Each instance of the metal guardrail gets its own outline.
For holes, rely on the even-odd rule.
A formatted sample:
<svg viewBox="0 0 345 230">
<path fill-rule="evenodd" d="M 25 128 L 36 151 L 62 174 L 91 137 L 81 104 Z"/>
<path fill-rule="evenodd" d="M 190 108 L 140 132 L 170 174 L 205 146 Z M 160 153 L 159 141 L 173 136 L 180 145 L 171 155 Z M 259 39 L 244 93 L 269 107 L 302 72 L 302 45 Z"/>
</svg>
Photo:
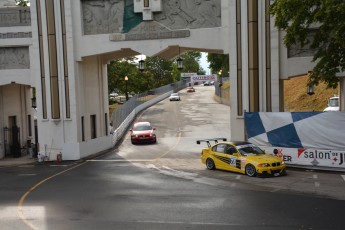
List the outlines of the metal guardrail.
<svg viewBox="0 0 345 230">
<path fill-rule="evenodd" d="M 214 85 L 215 89 L 215 95 L 217 96 L 216 101 L 219 103 L 224 104 L 230 106 L 230 92 L 229 88 L 219 87 L 220 81 L 216 81 Z M 222 83 L 227 82 L 229 81 L 229 77 L 224 78 L 224 77 L 220 80 L 222 80 Z"/>
<path fill-rule="evenodd" d="M 113 131 L 114 129 L 113 138 L 113 147 L 120 140 L 127 130 L 130 125 L 133 121 L 138 113 L 147 108 L 151 106 L 168 97 L 172 92 L 176 92 L 187 87 L 188 80 L 183 80 L 178 82 L 174 83 L 154 89 L 135 95 L 126 102 L 120 107 L 118 109 L 114 110 L 111 116 L 111 121 L 113 125 Z"/>
<path fill-rule="evenodd" d="M 217 86 L 219 86 L 219 83 L 229 82 L 229 77 L 223 77 L 220 82 L 219 80 L 215 82 L 214 87 L 215 85 L 215 95 L 219 96 L 220 97 L 222 95 L 221 88 Z"/>
</svg>

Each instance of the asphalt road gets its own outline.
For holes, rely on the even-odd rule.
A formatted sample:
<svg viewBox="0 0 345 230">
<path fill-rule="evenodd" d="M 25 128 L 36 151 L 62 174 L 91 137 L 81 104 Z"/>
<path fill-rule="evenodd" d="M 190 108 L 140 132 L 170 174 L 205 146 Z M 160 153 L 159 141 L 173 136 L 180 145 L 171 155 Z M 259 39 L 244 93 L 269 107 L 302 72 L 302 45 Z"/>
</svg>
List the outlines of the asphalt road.
<svg viewBox="0 0 345 230">
<path fill-rule="evenodd" d="M 196 145 L 196 140 L 205 138 L 222 137 L 230 138 L 229 123 L 229 106 L 217 104 L 213 99 L 213 86 L 208 87 L 196 87 L 196 92 L 188 94 L 181 90 L 181 101 L 164 100 L 142 113 L 137 119 L 150 121 L 157 130 L 157 144 L 132 145 L 127 135 L 118 147 L 91 160 L 76 162 L 64 162 L 60 164 L 41 164 L 7 168 L 0 168 L 0 207 L 1 229 L 115 229 L 279 229 L 344 229 L 343 219 L 345 182 L 343 173 L 288 169 L 288 175 L 283 177 L 267 178 L 251 178 L 244 175 L 228 172 L 207 170 L 199 160 L 202 145 Z"/>
</svg>

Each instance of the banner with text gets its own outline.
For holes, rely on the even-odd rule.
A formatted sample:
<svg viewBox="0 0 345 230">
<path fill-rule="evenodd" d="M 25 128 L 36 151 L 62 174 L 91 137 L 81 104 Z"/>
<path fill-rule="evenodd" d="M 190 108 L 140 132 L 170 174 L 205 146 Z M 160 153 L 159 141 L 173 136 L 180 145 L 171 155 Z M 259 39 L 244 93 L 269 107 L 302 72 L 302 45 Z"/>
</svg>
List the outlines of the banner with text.
<svg viewBox="0 0 345 230">
<path fill-rule="evenodd" d="M 287 164 L 316 166 L 345 168 L 345 116 L 344 112 L 262 112 L 248 113 L 246 112 L 244 116 L 248 141 L 258 145 L 272 153 L 274 148 L 278 149 L 280 155 L 283 157 Z"/>
</svg>

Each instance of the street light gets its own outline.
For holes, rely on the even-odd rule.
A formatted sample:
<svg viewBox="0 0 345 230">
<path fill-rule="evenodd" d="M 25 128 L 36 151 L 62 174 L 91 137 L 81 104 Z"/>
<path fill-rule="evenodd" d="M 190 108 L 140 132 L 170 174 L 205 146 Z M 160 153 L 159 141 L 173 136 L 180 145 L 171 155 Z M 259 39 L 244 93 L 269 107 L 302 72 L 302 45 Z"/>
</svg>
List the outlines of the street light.
<svg viewBox="0 0 345 230">
<path fill-rule="evenodd" d="M 35 109 L 37 108 L 36 94 L 36 90 L 33 86 L 32 88 L 32 99 L 31 97 L 32 106 L 31 107 Z"/>
<path fill-rule="evenodd" d="M 219 87 L 223 86 L 222 85 L 222 75 L 221 77 L 222 73 L 222 71 L 221 69 L 218 73 L 219 77 Z"/>
<path fill-rule="evenodd" d="M 313 83 L 309 83 L 307 86 L 307 93 L 308 95 L 312 95 L 315 94 L 314 89 L 314 84 Z M 309 80 L 312 73 L 312 71 L 308 71 L 308 76 Z"/>
<path fill-rule="evenodd" d="M 178 70 L 182 70 L 183 68 L 183 60 L 180 56 L 180 46 L 179 49 L 179 56 L 176 61 L 177 61 L 177 68 Z"/>
<path fill-rule="evenodd" d="M 142 58 L 142 54 L 141 56 L 141 59 L 138 63 L 138 65 L 139 71 L 143 72 L 145 68 L 145 62 Z"/>
<path fill-rule="evenodd" d="M 128 78 L 126 75 L 124 79 L 125 81 L 125 92 L 126 100 L 127 102 L 129 98 L 128 97 Z"/>
<path fill-rule="evenodd" d="M 307 93 L 308 95 L 312 95 L 315 94 L 314 89 L 314 84 L 308 84 L 307 89 Z"/>
<path fill-rule="evenodd" d="M 139 71 L 142 71 L 140 72 L 144 71 L 145 67 L 145 61 L 144 60 L 140 60 L 139 63 Z"/>
<path fill-rule="evenodd" d="M 178 70 L 182 70 L 183 68 L 183 60 L 180 56 L 176 61 L 177 61 L 177 68 Z"/>
<path fill-rule="evenodd" d="M 34 110 L 37 106 L 37 104 L 36 97 L 32 97 L 31 99 L 32 103 L 32 108 L 34 108 Z"/>
</svg>

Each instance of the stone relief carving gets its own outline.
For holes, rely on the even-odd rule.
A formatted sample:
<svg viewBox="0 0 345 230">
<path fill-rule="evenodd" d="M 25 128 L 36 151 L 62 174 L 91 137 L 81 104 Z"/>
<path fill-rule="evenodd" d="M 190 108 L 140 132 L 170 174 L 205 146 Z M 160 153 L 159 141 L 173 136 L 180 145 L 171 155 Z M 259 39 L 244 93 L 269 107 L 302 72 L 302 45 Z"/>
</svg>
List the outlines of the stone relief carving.
<svg viewBox="0 0 345 230">
<path fill-rule="evenodd" d="M 29 51 L 28 47 L 13 47 L 11 48 L 0 48 L 0 69 L 30 69 Z"/>
<path fill-rule="evenodd" d="M 165 16 L 169 19 L 171 25 L 176 23 L 178 19 L 182 19 L 183 23 L 184 23 L 187 25 L 191 23 L 197 19 L 191 16 L 191 15 L 181 8 L 181 2 L 178 0 L 168 0 L 166 4 L 166 9 L 165 7 L 166 12 Z"/>
<path fill-rule="evenodd" d="M 162 3 L 162 12 L 153 12 L 153 20 L 157 22 L 171 30 L 182 29 L 190 29 L 216 27 L 221 27 L 221 0 L 164 0 Z M 100 34 L 123 33 L 124 21 L 123 22 L 125 7 L 125 5 L 134 4 L 134 0 L 82 0 L 83 20 L 84 35 Z M 143 13 L 135 13 L 139 15 Z M 134 15 L 134 8 L 133 10 L 132 9 Z"/>
<path fill-rule="evenodd" d="M 109 40 L 112 41 L 124 41 L 122 40 L 130 41 L 137 40 L 158 39 L 179 38 L 189 37 L 190 35 L 190 30 L 170 30 L 165 27 L 154 21 L 145 21 L 140 24 L 129 32 L 125 34 L 112 34 L 109 36 Z"/>
<path fill-rule="evenodd" d="M 311 29 L 308 33 L 307 38 L 310 42 L 310 43 L 302 47 L 300 43 L 299 43 L 292 45 L 287 49 L 288 53 L 288 58 L 301 57 L 310 57 L 314 55 L 317 51 L 317 49 L 312 49 L 311 47 L 311 43 L 313 41 L 317 31 L 315 29 Z"/>
<path fill-rule="evenodd" d="M 32 33 L 30 32 L 12 32 L 14 33 L 8 32 L 10 33 L 0 33 L 0 39 L 4 39 L 21 38 L 30 38 L 32 37 Z"/>
<path fill-rule="evenodd" d="M 27 26 L 31 25 L 31 18 L 30 11 L 29 9 L 25 9 L 18 7 L 11 7 L 9 8 L 0 8 L 0 27 L 19 26 Z"/>
<path fill-rule="evenodd" d="M 82 1 L 83 17 L 83 22 L 84 34 L 87 35 L 94 34 L 98 34 L 117 33 L 122 31 L 123 24 L 124 6 L 124 0 L 96 0 L 86 1 Z"/>
<path fill-rule="evenodd" d="M 0 7 L 1 7 L 16 6 L 16 2 L 12 0 L 1 0 L 0 3 Z"/>
<path fill-rule="evenodd" d="M 296 45 L 294 45 L 288 48 L 288 58 L 301 57 L 311 57 L 316 53 L 316 49 L 312 49 L 309 47 L 301 48 L 303 47 Z"/>
<path fill-rule="evenodd" d="M 179 29 L 186 28 L 193 29 L 200 28 L 217 27 L 221 26 L 221 4 L 220 0 L 168 0 L 163 2 L 163 11 L 155 15 L 154 19 L 167 27 L 171 29 Z"/>
</svg>

